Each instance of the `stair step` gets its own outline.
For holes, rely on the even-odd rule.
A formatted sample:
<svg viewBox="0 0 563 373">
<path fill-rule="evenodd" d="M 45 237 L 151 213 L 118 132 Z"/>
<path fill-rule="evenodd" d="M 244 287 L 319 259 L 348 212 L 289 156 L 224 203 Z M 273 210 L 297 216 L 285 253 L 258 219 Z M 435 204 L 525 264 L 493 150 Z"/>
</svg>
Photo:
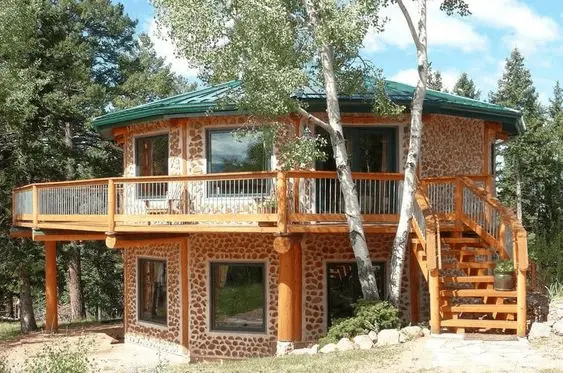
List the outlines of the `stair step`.
<svg viewBox="0 0 563 373">
<path fill-rule="evenodd" d="M 466 268 L 475 269 L 484 269 L 493 268 L 497 265 L 493 262 L 458 262 L 454 263 L 443 263 L 441 269 L 468 269 Z"/>
<path fill-rule="evenodd" d="M 501 320 L 491 320 L 469 319 L 446 319 L 440 321 L 440 326 L 443 327 L 480 328 L 484 328 L 517 329 L 517 321 Z"/>
<path fill-rule="evenodd" d="M 439 294 L 443 297 L 499 297 L 506 298 L 517 297 L 517 291 L 499 291 L 492 289 L 451 289 L 449 290 L 441 290 Z"/>
<path fill-rule="evenodd" d="M 493 255 L 493 251 L 486 249 L 444 249 L 441 251 L 442 255 L 442 256 L 447 255 L 465 255 L 463 256 L 472 255 Z"/>
<path fill-rule="evenodd" d="M 462 304 L 460 305 L 449 305 L 441 306 L 440 309 L 443 312 L 454 313 L 461 312 L 484 313 L 517 313 L 517 304 Z"/>
<path fill-rule="evenodd" d="M 453 244 L 482 244 L 482 240 L 480 238 L 470 237 L 442 237 L 441 240 L 442 243 Z"/>
<path fill-rule="evenodd" d="M 494 281 L 494 276 L 459 276 L 457 277 L 441 277 L 440 280 L 443 283 L 493 283 Z"/>
</svg>

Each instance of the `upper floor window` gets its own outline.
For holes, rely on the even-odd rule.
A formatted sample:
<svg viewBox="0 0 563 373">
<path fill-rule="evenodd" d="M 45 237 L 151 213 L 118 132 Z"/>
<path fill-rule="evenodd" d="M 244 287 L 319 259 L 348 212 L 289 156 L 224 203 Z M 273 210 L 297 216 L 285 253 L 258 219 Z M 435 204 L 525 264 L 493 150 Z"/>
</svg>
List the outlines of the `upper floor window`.
<svg viewBox="0 0 563 373">
<path fill-rule="evenodd" d="M 137 176 L 161 176 L 168 175 L 168 134 L 148 137 L 141 137 L 136 139 L 136 156 Z M 157 198 L 163 198 L 167 193 L 168 184 L 160 182 L 139 183 L 137 189 L 138 198 L 150 199 Z"/>
<path fill-rule="evenodd" d="M 264 171 L 269 170 L 271 166 L 271 152 L 260 137 L 254 134 L 239 134 L 235 135 L 233 129 L 207 130 L 207 167 L 208 173 L 218 173 Z M 251 196 L 263 195 L 269 193 L 272 185 L 271 180 L 261 179 L 253 180 L 220 180 L 208 182 L 208 194 L 212 196 L 238 195 Z"/>
</svg>

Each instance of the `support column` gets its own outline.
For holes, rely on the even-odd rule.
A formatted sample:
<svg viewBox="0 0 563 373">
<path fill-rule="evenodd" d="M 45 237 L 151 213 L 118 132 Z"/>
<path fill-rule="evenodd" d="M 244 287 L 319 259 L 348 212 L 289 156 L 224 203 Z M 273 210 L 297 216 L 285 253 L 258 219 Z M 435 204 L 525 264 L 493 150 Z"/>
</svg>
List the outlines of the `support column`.
<svg viewBox="0 0 563 373">
<path fill-rule="evenodd" d="M 56 259 L 57 253 L 57 241 L 44 241 L 45 255 L 45 284 L 46 288 L 45 290 L 46 308 L 45 327 L 45 331 L 50 332 L 56 332 L 58 328 L 58 316 L 57 275 Z"/>
<path fill-rule="evenodd" d="M 428 279 L 428 283 L 430 295 L 430 329 L 433 334 L 440 334 L 440 315 L 439 280 L 439 269 L 432 269 L 429 273 Z"/>
<path fill-rule="evenodd" d="M 276 237 L 274 240 L 274 248 L 279 254 L 280 260 L 278 282 L 278 334 L 276 351 L 277 355 L 284 355 L 293 350 L 294 346 L 295 316 L 294 306 L 295 298 L 295 281 L 294 260 L 293 255 L 295 251 L 292 247 L 290 237 Z"/>
<path fill-rule="evenodd" d="M 302 341 L 302 275 L 303 277 L 302 268 L 302 260 L 301 239 L 299 238 L 292 239 L 292 246 L 291 250 L 293 259 L 294 281 L 293 301 L 294 311 L 294 325 L 293 336 L 295 341 Z"/>
</svg>

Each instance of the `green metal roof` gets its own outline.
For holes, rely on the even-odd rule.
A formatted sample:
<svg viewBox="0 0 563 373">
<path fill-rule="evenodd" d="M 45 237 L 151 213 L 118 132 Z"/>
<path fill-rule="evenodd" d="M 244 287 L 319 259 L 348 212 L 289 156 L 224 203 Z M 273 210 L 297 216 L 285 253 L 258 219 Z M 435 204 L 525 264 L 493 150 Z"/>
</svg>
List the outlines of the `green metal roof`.
<svg viewBox="0 0 563 373">
<path fill-rule="evenodd" d="M 241 86 L 239 81 L 232 81 L 174 96 L 135 107 L 110 113 L 94 119 L 93 123 L 94 127 L 102 131 L 115 127 L 154 119 L 198 115 L 209 113 L 230 113 L 238 111 L 234 105 L 226 105 L 221 101 L 233 90 Z M 433 90 L 427 90 L 424 105 L 424 113 L 431 113 L 446 114 L 501 122 L 505 131 L 513 135 L 520 133 L 523 129 L 520 112 L 509 108 Z M 385 81 L 385 90 L 390 100 L 397 104 L 409 107 L 415 87 L 405 84 L 391 81 Z M 340 96 L 341 112 L 370 112 L 373 94 L 360 95 Z M 297 93 L 296 97 L 308 103 L 311 110 L 325 110 L 325 93 L 309 91 Z"/>
</svg>

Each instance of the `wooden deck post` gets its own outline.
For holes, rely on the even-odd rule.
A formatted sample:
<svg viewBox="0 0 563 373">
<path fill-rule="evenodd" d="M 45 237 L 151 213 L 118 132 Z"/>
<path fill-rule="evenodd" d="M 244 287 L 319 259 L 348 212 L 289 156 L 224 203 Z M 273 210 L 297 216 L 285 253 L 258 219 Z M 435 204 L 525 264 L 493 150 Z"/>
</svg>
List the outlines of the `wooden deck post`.
<svg viewBox="0 0 563 373">
<path fill-rule="evenodd" d="M 293 321 L 294 325 L 293 336 L 295 341 L 302 341 L 302 266 L 301 236 L 298 238 L 292 239 L 292 247 L 291 249 L 293 261 L 294 281 L 293 301 L 294 309 L 294 316 Z"/>
<path fill-rule="evenodd" d="M 116 190 L 115 183 L 113 179 L 108 179 L 108 207 L 107 211 L 108 217 L 108 233 L 114 233 L 115 227 L 116 200 Z"/>
<path fill-rule="evenodd" d="M 287 180 L 285 172 L 277 172 L 277 186 L 278 208 L 278 229 L 280 233 L 287 233 L 288 210 L 287 187 Z"/>
<path fill-rule="evenodd" d="M 290 238 L 281 236 L 274 239 L 274 248 L 279 254 L 280 259 L 278 283 L 278 331 L 277 354 L 282 355 L 286 354 L 293 349 L 295 325 L 295 303 L 295 286 L 294 255 L 295 251 L 292 247 Z"/>
<path fill-rule="evenodd" d="M 429 272 L 428 282 L 430 297 L 430 328 L 432 333 L 439 334 L 440 332 L 440 310 L 439 275 L 439 271 L 436 267 Z"/>
<path fill-rule="evenodd" d="M 50 332 L 56 332 L 58 328 L 58 313 L 57 309 L 58 305 L 57 286 L 57 270 L 56 265 L 57 245 L 57 241 L 44 241 L 45 255 L 45 283 L 46 289 L 45 293 L 46 305 L 45 331 Z"/>
<path fill-rule="evenodd" d="M 517 271 L 517 335 L 520 337 L 525 337 L 527 333 L 527 308 L 526 293 L 527 289 L 526 284 L 526 271 L 519 269 Z"/>
</svg>

